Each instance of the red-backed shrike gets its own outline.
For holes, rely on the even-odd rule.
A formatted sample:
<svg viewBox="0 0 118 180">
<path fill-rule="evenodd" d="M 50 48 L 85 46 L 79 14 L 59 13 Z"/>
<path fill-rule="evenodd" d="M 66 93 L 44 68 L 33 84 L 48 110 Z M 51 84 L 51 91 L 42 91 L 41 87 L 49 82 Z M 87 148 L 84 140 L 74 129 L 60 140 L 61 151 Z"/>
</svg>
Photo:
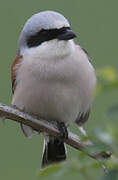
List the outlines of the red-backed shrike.
<svg viewBox="0 0 118 180">
<path fill-rule="evenodd" d="M 74 123 L 80 127 L 87 121 L 91 107 L 92 102 L 93 98 L 93 94 L 96 84 L 96 77 L 93 66 L 92 66 L 87 54 L 79 45 L 75 44 L 73 39 L 76 37 L 75 33 L 71 30 L 70 25 L 67 19 L 62 15 L 56 12 L 50 11 L 45 11 L 34 15 L 27 21 L 20 35 L 18 46 L 18 50 L 16 58 L 12 66 L 12 89 L 13 93 L 12 105 L 26 112 L 37 116 L 48 121 L 56 122 L 62 134 L 62 138 L 48 136 L 48 134 L 44 134 L 44 150 L 43 154 L 42 167 L 52 163 L 61 161 L 66 159 L 66 154 L 63 139 L 67 137 L 67 132 L 66 128 L 69 124 Z M 25 125 L 21 123 L 21 127 L 25 135 L 29 137 L 33 134 L 32 128 Z"/>
</svg>

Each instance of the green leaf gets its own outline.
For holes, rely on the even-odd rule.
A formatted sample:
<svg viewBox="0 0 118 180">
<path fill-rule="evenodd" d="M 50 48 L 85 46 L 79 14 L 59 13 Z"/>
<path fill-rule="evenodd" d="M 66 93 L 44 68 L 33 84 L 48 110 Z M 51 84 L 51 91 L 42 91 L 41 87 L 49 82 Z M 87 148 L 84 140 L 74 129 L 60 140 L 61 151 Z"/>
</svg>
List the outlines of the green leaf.
<svg viewBox="0 0 118 180">
<path fill-rule="evenodd" d="M 118 113 L 118 104 L 113 105 L 111 108 L 108 109 L 108 115 L 113 115 Z"/>
<path fill-rule="evenodd" d="M 50 174 L 52 174 L 60 170 L 61 168 L 61 164 L 53 164 L 55 165 L 51 165 L 41 170 L 40 169 L 40 174 L 38 174 L 42 177 L 46 176 Z"/>
<path fill-rule="evenodd" d="M 118 170 L 116 169 L 111 169 L 113 170 L 109 171 L 109 173 L 103 176 L 102 180 L 118 180 Z"/>
<path fill-rule="evenodd" d="M 109 66 L 106 67 L 96 71 L 99 78 L 112 82 L 116 81 L 118 79 L 118 75 L 117 71 L 113 68 Z"/>
</svg>

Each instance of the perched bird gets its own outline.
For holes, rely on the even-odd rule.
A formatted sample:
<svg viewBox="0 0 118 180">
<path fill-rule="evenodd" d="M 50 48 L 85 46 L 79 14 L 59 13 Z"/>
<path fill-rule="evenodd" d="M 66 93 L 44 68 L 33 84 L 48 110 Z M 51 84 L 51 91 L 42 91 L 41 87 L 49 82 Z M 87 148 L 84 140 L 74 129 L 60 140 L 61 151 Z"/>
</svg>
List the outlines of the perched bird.
<svg viewBox="0 0 118 180">
<path fill-rule="evenodd" d="M 94 69 L 92 65 L 86 52 L 79 45 L 75 44 L 73 39 L 77 36 L 71 29 L 68 20 L 64 16 L 57 12 L 51 11 L 44 11 L 34 15 L 30 18 L 28 20 L 24 26 L 19 38 L 17 55 L 13 63 L 12 68 L 12 88 L 13 94 L 12 105 L 17 108 L 21 110 L 30 114 L 35 115 L 40 118 L 56 123 L 58 127 L 61 132 L 61 137 L 54 137 L 47 135 L 49 134 L 44 133 L 44 148 L 42 162 L 42 167 L 53 163 L 62 161 L 66 159 L 66 153 L 64 143 L 64 139 L 68 137 L 67 126 L 72 123 L 74 123 L 81 128 L 83 124 L 87 121 L 90 111 L 93 98 L 93 95 L 96 84 L 96 77 Z M 32 136 L 33 132 L 32 128 L 21 123 L 21 127 L 25 135 L 28 137 Z"/>
</svg>

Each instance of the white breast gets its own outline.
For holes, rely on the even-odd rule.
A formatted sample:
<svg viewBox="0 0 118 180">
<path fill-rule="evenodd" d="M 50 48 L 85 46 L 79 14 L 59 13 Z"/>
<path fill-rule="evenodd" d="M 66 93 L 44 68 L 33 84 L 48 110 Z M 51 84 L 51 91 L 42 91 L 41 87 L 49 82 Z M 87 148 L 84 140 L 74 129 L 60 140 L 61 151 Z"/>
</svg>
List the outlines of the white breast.
<svg viewBox="0 0 118 180">
<path fill-rule="evenodd" d="M 38 115 L 39 117 L 44 118 L 48 120 L 52 120 L 61 121 L 68 123 L 75 121 L 79 113 L 86 113 L 90 107 L 92 102 L 93 96 L 93 92 L 95 87 L 96 81 L 94 70 L 88 59 L 86 55 L 79 46 L 76 46 L 74 50 L 68 55 L 66 55 L 60 58 L 58 56 L 56 59 L 47 57 L 37 56 L 37 54 L 29 55 L 24 55 L 23 60 L 20 66 L 17 71 L 17 84 L 13 98 L 12 104 L 17 106 L 19 108 L 24 110 L 29 113 Z"/>
</svg>

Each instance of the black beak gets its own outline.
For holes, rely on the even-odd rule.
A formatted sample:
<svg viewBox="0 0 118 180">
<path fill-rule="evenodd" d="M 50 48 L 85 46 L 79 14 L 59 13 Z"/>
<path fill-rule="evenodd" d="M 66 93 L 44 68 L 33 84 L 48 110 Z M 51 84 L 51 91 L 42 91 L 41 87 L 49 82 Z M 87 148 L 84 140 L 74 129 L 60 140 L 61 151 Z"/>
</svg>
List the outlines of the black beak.
<svg viewBox="0 0 118 180">
<path fill-rule="evenodd" d="M 69 40 L 74 38 L 77 37 L 75 33 L 70 29 L 66 29 L 66 31 L 62 33 L 57 36 L 57 39 L 62 40 Z"/>
</svg>

